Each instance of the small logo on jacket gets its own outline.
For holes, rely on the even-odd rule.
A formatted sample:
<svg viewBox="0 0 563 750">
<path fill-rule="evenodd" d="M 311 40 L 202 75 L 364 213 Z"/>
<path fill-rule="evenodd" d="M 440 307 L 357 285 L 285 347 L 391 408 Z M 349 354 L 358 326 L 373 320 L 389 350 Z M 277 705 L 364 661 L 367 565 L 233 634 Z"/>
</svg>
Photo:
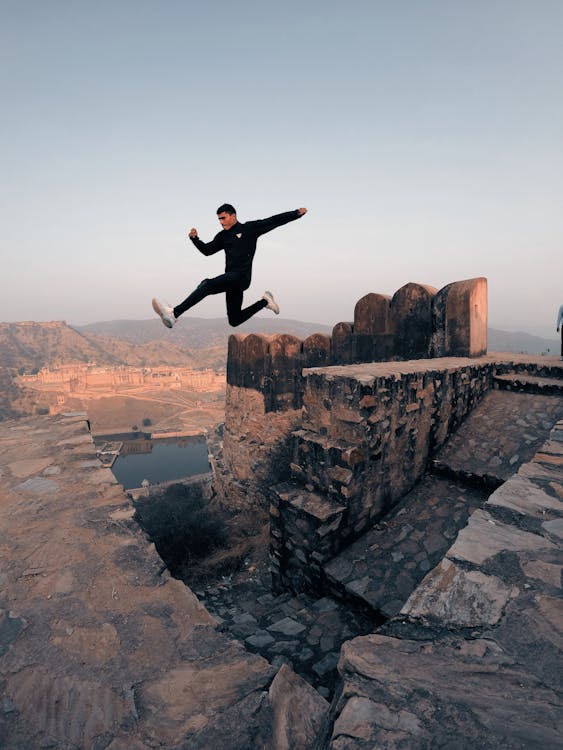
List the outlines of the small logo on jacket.
<svg viewBox="0 0 563 750">
<path fill-rule="evenodd" d="M 238 233 L 237 232 L 236 237 L 240 239 L 242 235 L 242 233 Z"/>
</svg>

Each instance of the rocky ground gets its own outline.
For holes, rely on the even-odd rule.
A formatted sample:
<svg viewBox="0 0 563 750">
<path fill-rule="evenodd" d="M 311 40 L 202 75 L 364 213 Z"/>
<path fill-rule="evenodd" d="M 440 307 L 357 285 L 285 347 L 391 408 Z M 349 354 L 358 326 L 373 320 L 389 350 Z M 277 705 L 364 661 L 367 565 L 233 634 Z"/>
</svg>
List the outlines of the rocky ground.
<svg viewBox="0 0 563 750">
<path fill-rule="evenodd" d="M 454 439 L 436 458 L 441 477 L 426 476 L 340 566 L 349 572 L 318 595 L 272 595 L 265 576 L 252 571 L 195 593 L 169 576 L 132 518 L 133 508 L 109 471 L 100 467 L 83 416 L 47 417 L 0 424 L 0 563 L 0 745 L 15 750 L 39 748 L 133 750 L 161 747 L 173 750 L 341 750 L 470 748 L 526 750 L 563 747 L 563 667 L 562 550 L 563 528 L 563 422 L 550 429 L 563 413 L 562 396 L 539 395 L 534 403 L 521 400 L 524 394 L 490 394 L 465 422 Z M 489 489 L 470 487 L 468 481 L 487 486 L 508 477 L 486 500 Z M 493 425 L 499 436 L 489 440 Z"/>
<path fill-rule="evenodd" d="M 372 632 L 382 620 L 373 613 L 356 607 L 330 596 L 294 595 L 288 592 L 275 596 L 271 591 L 269 572 L 262 573 L 228 579 L 205 590 L 197 591 L 198 597 L 219 622 L 221 629 L 242 642 L 249 651 L 260 654 L 276 667 L 286 664 L 318 690 L 324 698 L 332 697 L 337 675 L 336 668 L 342 643 L 356 636 Z"/>
</svg>

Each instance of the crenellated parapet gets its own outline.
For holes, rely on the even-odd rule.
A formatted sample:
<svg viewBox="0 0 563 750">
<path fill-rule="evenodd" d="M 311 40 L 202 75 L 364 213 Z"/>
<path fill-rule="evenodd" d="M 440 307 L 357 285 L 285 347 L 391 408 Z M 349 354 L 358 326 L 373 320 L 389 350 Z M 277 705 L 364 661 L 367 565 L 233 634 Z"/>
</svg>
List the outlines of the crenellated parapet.
<svg viewBox="0 0 563 750">
<path fill-rule="evenodd" d="M 288 334 L 269 335 L 251 334 L 230 336 L 228 349 L 226 411 L 223 447 L 226 470 L 221 492 L 232 506 L 265 504 L 264 488 L 288 478 L 292 451 L 292 432 L 300 429 L 308 369 L 321 367 L 456 356 L 475 357 L 486 352 L 487 298 L 486 278 L 454 282 L 439 291 L 433 287 L 415 283 L 407 283 L 392 296 L 369 293 L 356 302 L 352 321 L 336 323 L 330 336 L 318 333 L 303 340 Z"/>
<path fill-rule="evenodd" d="M 487 282 L 484 277 L 450 283 L 440 290 L 430 286 L 411 282 L 404 285 L 392 296 L 368 293 L 355 304 L 353 322 L 339 322 L 333 328 L 332 335 L 314 334 L 303 340 L 287 334 L 273 335 L 237 334 L 230 336 L 227 372 L 227 385 L 257 390 L 263 393 L 266 412 L 301 408 L 303 383 L 301 373 L 304 368 L 333 365 L 358 364 L 381 361 L 396 361 L 453 356 L 462 357 L 476 357 L 485 354 L 487 349 Z"/>
</svg>

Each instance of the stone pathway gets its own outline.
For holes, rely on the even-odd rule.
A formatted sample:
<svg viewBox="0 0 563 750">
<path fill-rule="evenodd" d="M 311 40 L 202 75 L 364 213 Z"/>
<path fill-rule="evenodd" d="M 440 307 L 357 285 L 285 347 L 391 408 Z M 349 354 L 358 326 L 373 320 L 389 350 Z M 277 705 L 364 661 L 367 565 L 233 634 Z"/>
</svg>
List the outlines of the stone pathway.
<svg viewBox="0 0 563 750">
<path fill-rule="evenodd" d="M 441 450 L 437 454 L 433 462 L 434 470 L 456 475 L 483 479 L 494 487 L 505 481 L 518 470 L 520 465 L 530 460 L 546 438 L 554 423 L 563 417 L 563 397 L 555 395 L 539 395 L 498 390 L 493 390 L 488 393 Z"/>
<path fill-rule="evenodd" d="M 288 592 L 277 596 L 271 593 L 270 574 L 264 572 L 256 575 L 240 577 L 238 581 L 229 581 L 204 590 L 196 590 L 196 594 L 220 624 L 220 629 L 243 642 L 247 649 L 264 657 L 276 668 L 286 663 L 326 698 L 332 695 L 336 677 L 336 668 L 342 643 L 355 636 L 372 632 L 382 621 L 373 615 L 356 611 L 346 604 L 328 596 L 317 598 L 302 594 L 295 596 Z"/>
<path fill-rule="evenodd" d="M 471 513 L 486 501 L 488 493 L 483 490 L 466 487 L 438 477 L 426 476 L 398 505 L 386 518 L 326 565 L 324 569 L 332 592 L 346 598 L 358 599 L 387 618 L 397 614 L 410 594 L 427 573 L 440 561 L 461 528 L 465 526 Z"/>
</svg>

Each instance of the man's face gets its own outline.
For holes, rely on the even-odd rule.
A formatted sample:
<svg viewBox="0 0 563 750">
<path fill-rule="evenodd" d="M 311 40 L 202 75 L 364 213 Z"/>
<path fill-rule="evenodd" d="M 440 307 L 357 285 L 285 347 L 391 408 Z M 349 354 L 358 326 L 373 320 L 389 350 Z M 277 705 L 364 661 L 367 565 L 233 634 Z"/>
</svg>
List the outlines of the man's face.
<svg viewBox="0 0 563 750">
<path fill-rule="evenodd" d="M 236 214 L 230 214 L 226 212 L 222 212 L 218 215 L 218 219 L 224 229 L 227 230 L 233 227 L 237 222 L 237 218 Z"/>
</svg>

